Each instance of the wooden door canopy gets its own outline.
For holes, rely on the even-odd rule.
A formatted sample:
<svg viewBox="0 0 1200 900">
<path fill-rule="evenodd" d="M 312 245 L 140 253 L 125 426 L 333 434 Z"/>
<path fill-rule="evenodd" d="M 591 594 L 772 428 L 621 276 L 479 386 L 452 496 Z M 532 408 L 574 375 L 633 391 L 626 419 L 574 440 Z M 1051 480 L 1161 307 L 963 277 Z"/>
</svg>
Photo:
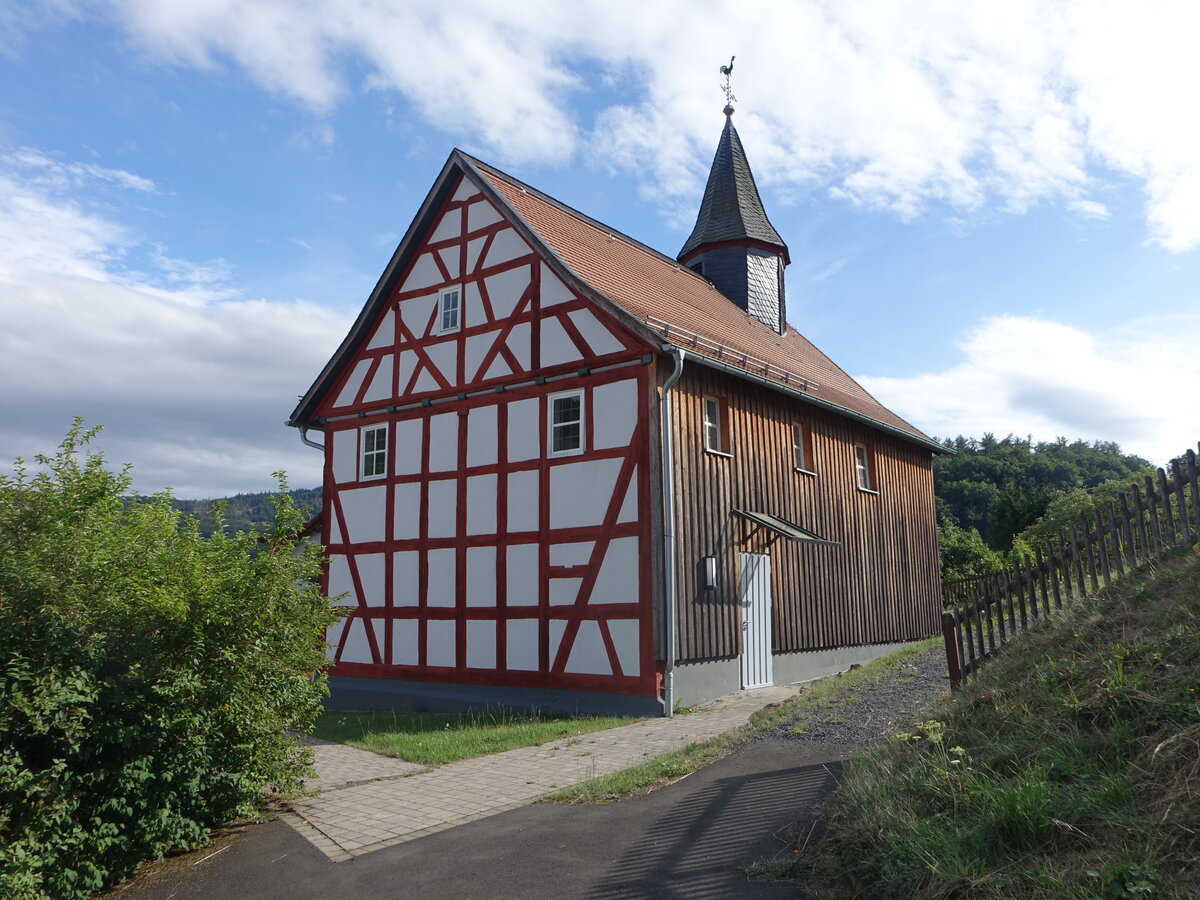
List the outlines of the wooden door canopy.
<svg viewBox="0 0 1200 900">
<path fill-rule="evenodd" d="M 741 544 L 745 545 L 764 529 L 772 535 L 765 545 L 770 546 L 781 537 L 794 541 L 833 546 L 839 545 L 840 542 L 825 539 L 814 533 L 782 518 L 763 512 L 734 509 L 732 513 L 748 521 L 751 528 L 742 535 Z"/>
</svg>

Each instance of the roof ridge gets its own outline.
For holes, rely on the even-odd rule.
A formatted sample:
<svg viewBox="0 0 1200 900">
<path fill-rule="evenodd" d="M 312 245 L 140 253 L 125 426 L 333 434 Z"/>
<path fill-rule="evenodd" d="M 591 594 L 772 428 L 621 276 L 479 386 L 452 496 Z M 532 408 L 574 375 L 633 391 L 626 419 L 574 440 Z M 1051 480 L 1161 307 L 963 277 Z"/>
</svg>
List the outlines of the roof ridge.
<svg viewBox="0 0 1200 900">
<path fill-rule="evenodd" d="M 646 318 L 653 318 L 719 343 L 778 370 L 815 384 L 817 379 L 800 374 L 807 371 L 820 378 L 817 390 L 806 390 L 722 361 L 717 355 L 696 354 L 697 360 L 841 413 L 915 443 L 940 450 L 940 445 L 882 404 L 840 366 L 789 323 L 782 334 L 736 306 L 707 279 L 685 265 L 499 169 L 460 150 L 453 151 L 458 164 L 478 182 L 486 195 L 501 203 L 549 261 L 556 262 L 579 288 L 615 313 L 635 331 L 657 343 L 664 337 Z M 639 251 L 645 262 L 628 259 L 619 269 L 612 267 L 619 254 Z M 720 299 L 719 308 L 708 306 L 710 293 Z M 620 248 L 616 257 L 604 247 Z"/>
<path fill-rule="evenodd" d="M 602 232 L 622 240 L 634 248 L 642 251 L 672 266 L 679 271 L 684 272 L 710 286 L 711 282 L 673 257 L 668 256 L 645 243 L 619 230 L 584 213 L 507 173 L 461 150 L 455 150 L 478 168 L 485 172 L 501 178 L 517 188 L 522 189 L 541 200 L 593 227 Z"/>
</svg>

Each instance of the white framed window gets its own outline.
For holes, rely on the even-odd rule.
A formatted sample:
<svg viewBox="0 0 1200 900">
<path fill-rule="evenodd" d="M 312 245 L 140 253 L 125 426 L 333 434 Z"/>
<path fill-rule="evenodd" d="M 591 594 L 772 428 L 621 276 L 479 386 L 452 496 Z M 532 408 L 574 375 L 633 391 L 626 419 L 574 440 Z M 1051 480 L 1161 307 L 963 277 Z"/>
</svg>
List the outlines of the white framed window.
<svg viewBox="0 0 1200 900">
<path fill-rule="evenodd" d="M 728 414 L 725 401 L 721 398 L 705 394 L 702 399 L 703 407 L 703 431 L 704 447 L 706 451 L 729 456 L 728 425 Z"/>
<path fill-rule="evenodd" d="M 584 398 L 582 390 L 573 390 L 548 395 L 548 444 L 550 456 L 562 456 L 579 454 L 584 451 Z"/>
<path fill-rule="evenodd" d="M 807 474 L 815 474 L 813 458 L 811 426 L 807 421 L 793 421 L 791 430 L 793 463 L 795 471 Z"/>
<path fill-rule="evenodd" d="M 386 477 L 387 472 L 387 458 L 388 428 L 386 424 L 365 426 L 361 431 L 361 460 L 360 477 L 364 480 Z"/>
<path fill-rule="evenodd" d="M 857 487 L 862 491 L 877 493 L 873 463 L 873 455 L 867 445 L 861 444 L 855 444 L 855 467 Z"/>
<path fill-rule="evenodd" d="M 459 331 L 462 326 L 462 292 L 458 286 L 445 289 L 439 294 L 438 317 L 435 330 L 439 335 Z"/>
</svg>

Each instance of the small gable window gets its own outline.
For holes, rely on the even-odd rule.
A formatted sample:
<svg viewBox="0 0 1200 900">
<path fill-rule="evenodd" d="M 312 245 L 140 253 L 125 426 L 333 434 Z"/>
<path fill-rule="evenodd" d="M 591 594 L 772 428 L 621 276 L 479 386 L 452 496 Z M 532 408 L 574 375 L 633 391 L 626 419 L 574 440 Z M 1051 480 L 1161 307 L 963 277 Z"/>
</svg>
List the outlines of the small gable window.
<svg viewBox="0 0 1200 900">
<path fill-rule="evenodd" d="M 387 474 L 387 436 L 388 428 L 386 424 L 366 426 L 362 431 L 362 454 L 361 477 L 365 479 L 371 479 L 383 477 Z"/>
<path fill-rule="evenodd" d="M 815 475 L 813 458 L 811 425 L 807 422 L 803 421 L 794 421 L 791 428 L 792 440 L 793 465 L 795 471 Z"/>
<path fill-rule="evenodd" d="M 436 332 L 442 334 L 459 331 L 461 327 L 461 290 L 457 286 L 442 291 L 439 298 L 438 319 Z"/>
<path fill-rule="evenodd" d="M 873 493 L 877 492 L 875 477 L 873 454 L 865 444 L 855 444 L 855 463 L 857 487 L 861 490 Z"/>
<path fill-rule="evenodd" d="M 549 429 L 549 448 L 551 456 L 575 455 L 583 452 L 583 427 L 584 401 L 582 389 L 554 394 L 548 397 L 549 407 L 548 423 Z"/>
<path fill-rule="evenodd" d="M 703 414 L 704 446 L 707 452 L 729 455 L 728 424 L 728 412 L 726 402 L 721 398 L 709 395 L 703 395 Z"/>
</svg>

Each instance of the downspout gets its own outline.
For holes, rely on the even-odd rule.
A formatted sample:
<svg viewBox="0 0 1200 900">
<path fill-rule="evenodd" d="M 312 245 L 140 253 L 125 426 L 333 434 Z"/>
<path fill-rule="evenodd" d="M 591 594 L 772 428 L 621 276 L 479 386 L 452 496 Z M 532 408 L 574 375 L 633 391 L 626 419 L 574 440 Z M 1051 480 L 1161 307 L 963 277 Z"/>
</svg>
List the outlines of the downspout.
<svg viewBox="0 0 1200 900">
<path fill-rule="evenodd" d="M 300 427 L 299 432 L 300 441 L 307 446 L 323 451 L 325 450 L 325 446 L 317 443 L 307 438 L 308 427 Z"/>
<path fill-rule="evenodd" d="M 665 344 L 663 349 L 674 356 L 674 370 L 663 385 L 661 399 L 661 423 L 664 523 L 664 565 L 665 635 L 664 696 L 665 716 L 672 717 L 674 713 L 673 673 L 676 651 L 676 609 L 677 601 L 673 472 L 671 452 L 671 419 L 668 392 L 681 376 L 686 352 L 681 348 Z"/>
</svg>

